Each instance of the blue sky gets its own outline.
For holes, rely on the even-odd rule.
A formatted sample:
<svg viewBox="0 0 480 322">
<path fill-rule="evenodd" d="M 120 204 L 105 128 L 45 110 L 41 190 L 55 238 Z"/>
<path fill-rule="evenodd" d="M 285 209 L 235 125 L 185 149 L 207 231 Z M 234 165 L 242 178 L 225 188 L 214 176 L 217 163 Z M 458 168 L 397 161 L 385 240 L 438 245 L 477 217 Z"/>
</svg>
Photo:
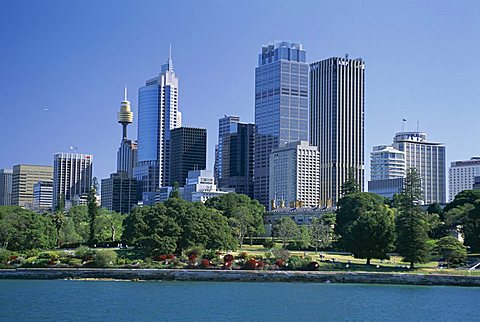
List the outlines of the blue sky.
<svg viewBox="0 0 480 322">
<path fill-rule="evenodd" d="M 213 148 L 216 142 L 218 118 L 226 114 L 237 114 L 244 121 L 254 122 L 254 71 L 261 46 L 276 40 L 289 40 L 303 43 L 309 63 L 333 56 L 362 57 L 366 62 L 365 160 L 368 175 L 369 153 L 373 145 L 391 143 L 394 134 L 401 129 L 403 117 L 407 119 L 406 130 L 414 130 L 418 119 L 421 130 L 428 132 L 430 140 L 447 144 L 447 161 L 469 158 L 479 154 L 478 116 L 480 107 L 480 1 L 189 1 L 14 1 L 2 0 L 0 14 L 0 61 L 1 137 L 0 168 L 9 168 L 18 163 L 53 164 L 53 153 L 68 151 L 70 146 L 77 146 L 80 152 L 94 154 L 94 175 L 101 179 L 116 169 L 116 153 L 121 137 L 121 126 L 116 123 L 116 115 L 123 97 L 123 86 L 127 85 L 136 121 L 137 115 L 137 90 L 148 79 L 156 76 L 167 57 L 169 44 L 172 44 L 174 66 L 180 81 L 179 104 L 185 126 L 207 127 L 208 131 L 208 166 L 213 167 Z M 129 136 L 136 139 L 136 123 L 129 127 Z"/>
</svg>

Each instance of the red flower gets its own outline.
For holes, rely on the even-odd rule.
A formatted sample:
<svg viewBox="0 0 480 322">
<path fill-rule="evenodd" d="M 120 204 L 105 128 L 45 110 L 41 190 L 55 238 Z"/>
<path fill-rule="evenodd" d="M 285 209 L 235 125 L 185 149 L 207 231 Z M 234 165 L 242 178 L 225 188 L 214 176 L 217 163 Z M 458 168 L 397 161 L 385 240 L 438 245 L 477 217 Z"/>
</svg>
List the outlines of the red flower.
<svg viewBox="0 0 480 322">
<path fill-rule="evenodd" d="M 227 261 L 226 263 L 225 261 L 225 265 L 224 263 L 225 268 L 230 268 L 232 265 L 233 264 L 232 261 Z"/>
<path fill-rule="evenodd" d="M 285 266 L 285 261 L 281 259 L 277 259 L 275 262 L 276 265 L 281 268 L 281 267 Z"/>
<path fill-rule="evenodd" d="M 308 269 L 311 270 L 317 270 L 319 266 L 318 262 L 314 261 L 310 262 L 308 265 Z"/>
<path fill-rule="evenodd" d="M 192 261 L 196 260 L 197 256 L 194 254 L 190 254 L 188 257 L 189 260 Z"/>
<path fill-rule="evenodd" d="M 206 268 L 210 267 L 211 265 L 211 263 L 209 259 L 202 259 L 201 261 L 201 265 Z"/>
<path fill-rule="evenodd" d="M 251 259 L 247 261 L 246 260 L 244 267 L 246 269 L 250 269 L 252 270 L 257 268 L 259 264 L 258 263 L 255 259 Z"/>
<path fill-rule="evenodd" d="M 167 254 L 166 257 L 166 259 L 173 260 L 171 259 L 175 259 L 175 255 L 173 254 Z"/>
<path fill-rule="evenodd" d="M 224 257 L 224 261 L 225 263 L 228 262 L 232 262 L 234 260 L 234 256 L 230 254 L 226 254 Z"/>
</svg>

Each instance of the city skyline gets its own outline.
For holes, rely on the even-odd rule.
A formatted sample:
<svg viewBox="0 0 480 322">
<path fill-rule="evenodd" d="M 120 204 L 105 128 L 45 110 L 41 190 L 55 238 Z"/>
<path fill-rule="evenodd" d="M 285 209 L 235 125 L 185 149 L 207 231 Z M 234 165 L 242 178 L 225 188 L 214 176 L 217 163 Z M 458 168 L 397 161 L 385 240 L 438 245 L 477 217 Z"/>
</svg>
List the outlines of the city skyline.
<svg viewBox="0 0 480 322">
<path fill-rule="evenodd" d="M 131 88 L 132 110 L 136 115 L 129 133 L 136 133 L 138 110 L 136 91 L 152 73 L 159 70 L 171 42 L 176 62 L 176 71 L 181 79 L 179 105 L 184 115 L 184 125 L 208 128 L 207 168 L 212 171 L 218 119 L 225 114 L 239 115 L 244 122 L 252 122 L 254 111 L 254 70 L 258 48 L 276 40 L 290 40 L 302 43 L 308 51 L 308 63 L 349 52 L 351 57 L 361 56 L 367 63 L 366 88 L 365 151 L 371 151 L 372 146 L 388 142 L 394 132 L 400 131 L 402 118 L 408 119 L 407 130 L 412 130 L 420 119 L 420 129 L 448 146 L 447 162 L 466 159 L 479 154 L 468 148 L 476 145 L 475 124 L 470 114 L 480 104 L 475 94 L 480 90 L 475 77 L 480 71 L 480 64 L 473 59 L 465 69 L 444 62 L 462 61 L 466 55 L 475 52 L 480 26 L 475 14 L 480 8 L 476 2 L 426 4 L 418 2 L 400 5 L 378 6 L 372 0 L 365 10 L 361 5 L 352 4 L 342 12 L 348 19 L 338 22 L 339 15 L 327 16 L 343 4 L 323 3 L 317 12 L 307 12 L 312 3 L 302 2 L 305 9 L 291 8 L 306 18 L 295 28 L 293 22 L 285 21 L 285 28 L 275 21 L 271 31 L 251 33 L 260 24 L 260 13 L 221 3 L 211 13 L 228 20 L 228 9 L 237 8 L 242 13 L 240 21 L 245 30 L 224 24 L 226 31 L 214 31 L 211 21 L 200 27 L 197 37 L 187 40 L 184 34 L 194 26 L 182 27 L 152 44 L 145 35 L 136 41 L 132 37 L 148 27 L 139 21 L 163 9 L 171 9 L 172 17 L 184 20 L 191 17 L 193 25 L 207 9 L 193 2 L 184 14 L 172 3 L 163 3 L 150 13 L 140 12 L 141 6 L 126 4 L 107 17 L 104 13 L 108 4 L 98 4 L 99 14 L 94 14 L 77 2 L 70 5 L 80 10 L 72 10 L 61 16 L 63 4 L 54 2 L 50 6 L 7 3 L 1 14 L 5 32 L 0 37 L 5 45 L 1 65 L 5 72 L 0 79 L 0 91 L 6 107 L 5 119 L 12 120 L 3 126 L 0 135 L 7 139 L 0 160 L 0 168 L 11 168 L 16 164 L 51 164 L 52 155 L 57 152 L 68 152 L 70 146 L 78 147 L 78 153 L 95 154 L 95 176 L 101 179 L 115 171 L 115 158 L 121 131 L 114 120 L 124 84 Z M 130 29 L 116 25 L 117 31 L 107 28 L 106 24 L 125 14 L 133 5 L 132 18 L 136 25 Z M 92 19 L 94 27 L 106 27 L 98 36 L 92 34 L 93 29 L 81 23 L 65 21 L 82 15 Z M 287 12 L 288 2 L 281 2 L 273 10 L 278 13 Z M 37 29 L 26 28 L 36 21 L 38 12 L 44 13 Z M 221 48 L 230 53 L 226 59 L 211 54 Z M 462 131 L 444 131 L 455 123 L 462 124 Z M 199 46 L 216 35 L 218 43 Z M 63 31 L 53 29 L 59 21 L 66 23 Z M 313 23 L 315 16 L 325 20 L 318 27 Z M 240 36 L 233 43 L 229 34 L 235 31 Z M 382 14 L 394 13 L 396 8 L 399 16 L 386 18 Z M 23 56 L 29 48 L 35 49 L 35 55 Z M 66 36 L 69 32 L 79 35 L 77 40 Z M 357 26 L 353 36 L 342 37 Z M 52 46 L 58 49 L 54 54 L 46 53 Z M 448 25 L 444 21 L 445 14 L 452 19 Z M 361 33 L 364 39 L 358 40 L 352 37 Z M 26 131 L 16 131 L 20 122 Z M 32 142 L 37 136 L 42 136 L 42 142 Z M 365 178 L 369 179 L 367 159 Z M 17 17 L 20 12 L 25 13 L 25 19 Z M 22 44 L 16 40 L 20 34 L 23 38 Z M 375 22 L 368 22 L 368 17 L 376 18 Z M 192 59 L 193 48 L 199 48 Z M 28 68 L 32 77 L 25 77 Z M 268 1 L 257 6 L 267 7 Z M 356 8 L 360 15 L 355 19 Z M 122 47 L 125 42 L 132 45 Z M 247 26 L 250 20 L 254 26 Z"/>
</svg>

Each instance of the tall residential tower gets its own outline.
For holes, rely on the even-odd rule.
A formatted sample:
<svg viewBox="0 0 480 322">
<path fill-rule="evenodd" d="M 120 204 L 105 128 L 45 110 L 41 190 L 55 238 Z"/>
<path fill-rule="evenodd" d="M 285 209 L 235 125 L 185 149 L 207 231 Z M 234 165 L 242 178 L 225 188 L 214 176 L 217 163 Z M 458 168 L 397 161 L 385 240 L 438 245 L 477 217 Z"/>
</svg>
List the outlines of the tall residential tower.
<svg viewBox="0 0 480 322">
<path fill-rule="evenodd" d="M 364 170 L 364 99 L 365 85 L 364 80 L 365 76 L 364 61 L 360 58 L 350 60 L 347 54 L 345 58 L 335 57 L 310 64 L 310 143 L 318 147 L 320 155 L 320 197 L 322 205 L 336 204 L 341 196 L 340 192 L 343 184 L 348 178 L 349 172 L 353 169 L 357 183 L 363 192 Z"/>
<path fill-rule="evenodd" d="M 278 42 L 264 46 L 258 57 L 258 66 L 255 71 L 255 123 L 257 127 L 255 142 L 254 183 L 254 196 L 259 202 L 268 208 L 269 200 L 269 158 L 272 150 L 281 144 L 299 141 L 308 141 L 308 78 L 309 66 L 306 62 L 306 53 L 301 44 L 288 42 Z"/>
</svg>

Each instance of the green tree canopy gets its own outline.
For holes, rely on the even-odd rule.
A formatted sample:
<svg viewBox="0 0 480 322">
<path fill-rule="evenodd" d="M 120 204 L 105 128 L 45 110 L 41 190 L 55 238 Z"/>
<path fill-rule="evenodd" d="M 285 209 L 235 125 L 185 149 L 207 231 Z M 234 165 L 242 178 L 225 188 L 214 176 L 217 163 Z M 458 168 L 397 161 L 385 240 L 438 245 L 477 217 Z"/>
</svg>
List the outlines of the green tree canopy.
<svg viewBox="0 0 480 322">
<path fill-rule="evenodd" d="M 345 196 L 340 199 L 337 204 L 336 219 L 335 232 L 341 236 L 345 235 L 347 226 L 367 211 L 376 210 L 378 206 L 384 204 L 385 198 L 382 197 L 376 194 L 365 192 L 360 192 L 354 193 Z"/>
<path fill-rule="evenodd" d="M 416 206 L 420 204 L 423 199 L 421 184 L 421 179 L 420 175 L 416 169 L 417 168 L 409 168 L 407 170 L 402 191 L 399 196 L 400 207 L 407 209 L 411 209 Z"/>
<path fill-rule="evenodd" d="M 343 184 L 341 188 L 341 194 L 342 196 L 346 196 L 351 194 L 360 192 L 358 181 L 355 175 L 355 170 L 354 168 L 350 168 L 349 170 L 347 179 Z"/>
<path fill-rule="evenodd" d="M 9 250 L 18 251 L 33 249 L 44 249 L 53 248 L 56 243 L 55 227 L 51 218 L 16 206 L 0 206 L 0 246 Z"/>
<path fill-rule="evenodd" d="M 284 248 L 287 248 L 286 247 L 290 240 L 295 239 L 296 239 L 299 234 L 299 230 L 298 226 L 290 217 L 286 216 L 284 217 L 283 217 L 275 223 L 274 228 L 273 226 L 275 235 L 281 239 Z"/>
<path fill-rule="evenodd" d="M 349 251 L 357 258 L 365 258 L 368 266 L 372 258 L 384 259 L 388 258 L 387 253 L 394 250 L 395 229 L 394 212 L 385 205 L 380 204 L 375 209 L 366 211 L 363 213 L 352 222 L 347 225 L 345 233 L 342 237 L 344 247 Z"/>
<path fill-rule="evenodd" d="M 452 236 L 447 236 L 438 240 L 435 247 L 435 251 L 442 257 L 440 258 L 447 262 L 449 266 L 453 267 L 457 267 L 465 264 L 467 259 L 467 252 L 466 247 L 462 245 L 462 243 Z"/>
<path fill-rule="evenodd" d="M 334 232 L 333 234 L 333 229 L 336 217 L 334 213 L 326 214 L 320 218 L 314 218 L 311 223 L 309 227 L 311 240 L 311 243 L 315 249 L 317 253 L 319 248 L 324 248 L 328 247 L 332 244 L 333 238 Z"/>
<path fill-rule="evenodd" d="M 457 194 L 452 202 L 451 202 L 445 207 L 443 211 L 446 212 L 450 211 L 452 209 L 457 208 L 466 204 L 471 204 L 473 205 L 476 201 L 480 199 L 480 190 L 466 190 Z"/>
<path fill-rule="evenodd" d="M 397 219 L 396 227 L 397 233 L 397 252 L 404 257 L 404 260 L 410 263 L 411 268 L 414 268 L 414 263 L 422 263 L 428 261 L 430 254 L 430 247 L 428 233 L 428 223 L 426 222 L 424 213 L 418 206 L 410 209 L 402 209 Z"/>
</svg>

